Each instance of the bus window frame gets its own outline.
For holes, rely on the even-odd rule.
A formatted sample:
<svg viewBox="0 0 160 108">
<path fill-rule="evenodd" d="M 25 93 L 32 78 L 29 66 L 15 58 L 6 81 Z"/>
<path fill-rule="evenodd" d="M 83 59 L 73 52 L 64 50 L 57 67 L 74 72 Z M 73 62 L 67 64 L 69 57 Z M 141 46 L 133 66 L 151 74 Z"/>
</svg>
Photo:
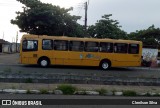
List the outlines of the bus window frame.
<svg viewBox="0 0 160 108">
<path fill-rule="evenodd" d="M 69 49 L 69 41 L 67 40 L 54 40 L 53 43 L 53 49 L 56 51 L 68 51 Z M 56 43 L 58 43 L 55 41 L 64 41 L 68 43 L 66 43 L 67 45 L 65 47 L 67 48 L 64 50 L 62 49 L 60 50 L 55 47 L 57 47 Z M 63 47 L 64 47 L 64 45 L 58 45 Z"/>
<path fill-rule="evenodd" d="M 139 44 L 129 43 L 128 48 L 128 54 L 139 54 L 140 45 Z M 138 45 L 137 48 L 138 52 L 136 53 L 131 53 L 131 48 L 130 50 L 131 46 L 129 45 L 133 45 L 131 44 Z"/>
<path fill-rule="evenodd" d="M 71 40 L 69 42 L 69 51 L 82 52 L 84 51 L 84 45 L 85 47 L 84 41 Z M 71 47 L 74 45 L 71 45 L 71 42 L 80 42 L 81 43 L 80 48 L 78 45 L 78 49 L 83 49 L 81 50 L 71 50 Z"/>
<path fill-rule="evenodd" d="M 42 50 L 53 50 L 54 48 L 54 44 L 53 46 L 54 42 L 52 39 L 43 39 L 42 42 Z M 43 46 L 44 45 L 43 42 L 45 40 L 50 40 L 51 42 L 51 49 L 44 49 Z"/>
<path fill-rule="evenodd" d="M 113 47 L 115 48 L 113 48 L 114 52 L 114 53 L 127 54 L 128 52 L 128 46 L 129 46 L 128 43 L 114 43 Z M 127 45 L 126 47 L 125 45 L 126 49 L 125 52 L 119 51 L 118 52 L 118 48 L 115 47 L 115 44 L 117 47 L 117 44 L 123 44 Z M 123 49 L 123 48 L 122 47 L 122 49 Z M 116 51 L 115 52 L 115 50 L 116 50 Z"/>
<path fill-rule="evenodd" d="M 84 50 L 85 52 L 99 52 L 99 42 L 96 42 L 96 41 L 86 41 L 84 42 Z M 86 48 L 86 42 L 87 44 L 90 42 L 92 43 L 97 43 L 97 46 L 96 47 L 95 46 L 91 46 L 91 48 L 96 48 L 97 47 L 96 51 L 95 50 L 94 51 L 89 50 L 89 49 L 87 50 L 87 48 Z M 88 50 L 89 50 L 89 51 Z"/>
<path fill-rule="evenodd" d="M 110 42 L 99 42 L 99 52 L 102 53 L 113 53 L 114 51 L 113 52 L 114 47 L 114 43 Z M 105 50 L 107 51 L 102 51 L 102 44 L 101 46 L 102 43 L 109 44 L 110 44 L 110 48 L 111 47 L 109 50 L 111 51 Z"/>
<path fill-rule="evenodd" d="M 39 40 L 23 40 L 22 45 L 22 52 L 29 52 L 34 51 L 38 51 L 38 41 Z M 23 48 L 23 43 L 26 41 L 27 43 L 27 47 L 28 45 L 28 41 L 33 41 L 34 47 L 33 49 L 26 49 L 28 48 L 24 49 Z M 34 42 L 36 42 L 37 43 L 36 46 L 36 48 Z"/>
</svg>

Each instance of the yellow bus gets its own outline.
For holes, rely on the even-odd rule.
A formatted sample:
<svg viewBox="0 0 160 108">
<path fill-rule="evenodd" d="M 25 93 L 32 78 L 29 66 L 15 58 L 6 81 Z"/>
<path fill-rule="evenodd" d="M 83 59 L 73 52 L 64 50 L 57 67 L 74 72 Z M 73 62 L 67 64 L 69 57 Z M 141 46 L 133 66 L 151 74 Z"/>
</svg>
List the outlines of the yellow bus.
<svg viewBox="0 0 160 108">
<path fill-rule="evenodd" d="M 142 42 L 140 41 L 126 40 L 107 39 L 85 38 L 68 37 L 64 36 L 55 36 L 35 35 L 23 35 L 22 40 L 21 38 L 20 57 L 20 63 L 23 64 L 38 64 L 43 67 L 46 67 L 50 65 L 63 65 L 90 66 L 99 66 L 103 69 L 106 70 L 111 67 L 116 67 L 139 66 L 141 65 L 142 47 Z"/>
</svg>

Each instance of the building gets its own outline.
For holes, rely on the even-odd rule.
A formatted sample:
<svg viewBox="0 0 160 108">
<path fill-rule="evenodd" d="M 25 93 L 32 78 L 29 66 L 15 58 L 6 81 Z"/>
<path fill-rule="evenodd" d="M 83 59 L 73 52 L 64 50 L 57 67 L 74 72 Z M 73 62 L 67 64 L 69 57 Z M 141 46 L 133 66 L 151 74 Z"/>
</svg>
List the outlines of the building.
<svg viewBox="0 0 160 108">
<path fill-rule="evenodd" d="M 20 44 L 17 44 L 17 49 L 16 47 L 16 43 L 11 43 L 2 39 L 0 39 L 0 53 L 14 53 L 19 52 L 19 50 Z"/>
<path fill-rule="evenodd" d="M 9 42 L 2 39 L 0 39 L 0 53 L 4 52 L 3 51 L 3 45 L 8 44 L 9 44 Z"/>
</svg>

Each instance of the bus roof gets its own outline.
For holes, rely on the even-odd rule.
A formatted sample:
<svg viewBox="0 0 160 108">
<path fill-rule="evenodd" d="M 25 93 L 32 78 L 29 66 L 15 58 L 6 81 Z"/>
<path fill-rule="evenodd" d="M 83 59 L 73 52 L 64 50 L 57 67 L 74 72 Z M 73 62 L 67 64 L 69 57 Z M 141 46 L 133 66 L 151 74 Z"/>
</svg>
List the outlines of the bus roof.
<svg viewBox="0 0 160 108">
<path fill-rule="evenodd" d="M 54 36 L 40 35 L 32 35 L 26 34 L 24 35 L 23 35 L 22 39 L 26 39 L 24 38 L 29 39 L 35 39 L 36 38 L 47 39 L 62 40 L 67 40 L 82 41 L 90 41 L 105 42 L 112 42 L 115 43 L 113 42 L 120 43 L 143 43 L 141 41 L 131 40 L 116 39 L 102 38 L 104 39 L 92 38 L 85 38 L 87 37 L 83 38 L 75 37 L 59 36 Z"/>
</svg>

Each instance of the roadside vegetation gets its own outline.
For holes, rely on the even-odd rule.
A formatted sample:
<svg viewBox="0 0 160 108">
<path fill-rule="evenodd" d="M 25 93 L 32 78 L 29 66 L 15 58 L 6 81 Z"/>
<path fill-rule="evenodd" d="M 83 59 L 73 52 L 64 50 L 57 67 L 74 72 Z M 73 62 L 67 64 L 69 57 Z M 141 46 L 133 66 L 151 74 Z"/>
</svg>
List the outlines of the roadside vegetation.
<svg viewBox="0 0 160 108">
<path fill-rule="evenodd" d="M 137 95 L 135 91 L 127 90 L 125 91 L 123 91 L 123 96 L 137 96 Z"/>
<path fill-rule="evenodd" d="M 63 93 L 63 94 L 67 95 L 71 95 L 74 94 L 77 89 L 77 88 L 71 85 L 61 84 L 63 85 L 59 85 L 57 88 L 57 90 L 61 90 Z"/>
<path fill-rule="evenodd" d="M 155 91 L 156 92 L 152 91 L 149 91 L 145 92 L 147 91 L 142 92 L 141 90 L 141 92 L 134 90 L 119 90 L 115 89 L 111 90 L 105 88 L 95 89 L 89 90 L 81 88 L 78 88 L 72 85 L 68 84 L 62 84 L 58 85 L 55 89 L 51 90 L 44 88 L 37 90 L 30 90 L 32 89 L 22 90 L 16 89 L 16 87 L 14 87 L 11 89 L 7 89 L 1 90 L 1 93 L 18 93 L 22 94 L 20 93 L 31 94 L 47 94 L 54 95 L 52 94 L 57 95 L 93 95 L 110 96 L 129 96 L 133 97 L 138 96 L 155 97 L 159 97 L 160 95 L 160 90 L 159 92 Z"/>
</svg>

